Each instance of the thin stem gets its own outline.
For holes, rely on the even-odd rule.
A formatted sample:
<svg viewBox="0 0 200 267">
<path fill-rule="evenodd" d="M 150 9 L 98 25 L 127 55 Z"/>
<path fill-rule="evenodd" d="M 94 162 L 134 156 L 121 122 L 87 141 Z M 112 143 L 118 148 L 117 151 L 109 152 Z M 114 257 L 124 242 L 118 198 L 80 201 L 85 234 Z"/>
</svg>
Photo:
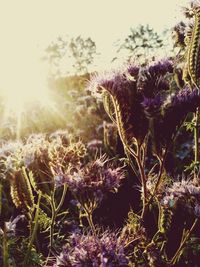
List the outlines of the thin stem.
<svg viewBox="0 0 200 267">
<path fill-rule="evenodd" d="M 96 230 L 94 225 L 92 216 L 92 212 L 86 212 L 87 216 L 87 219 L 91 229 L 94 236 L 96 236 Z"/>
<path fill-rule="evenodd" d="M 138 172 L 135 166 L 134 165 L 134 164 L 131 158 L 130 152 L 126 149 L 125 148 L 125 153 L 127 157 L 129 164 L 131 167 L 136 176 L 138 177 Z"/>
<path fill-rule="evenodd" d="M 50 251 L 53 247 L 54 239 L 53 241 L 54 232 L 54 226 L 57 215 L 61 208 L 64 202 L 67 190 L 67 186 L 68 185 L 64 184 L 62 195 L 59 203 L 57 207 L 56 208 L 55 199 L 55 191 L 52 195 L 51 199 L 49 200 L 50 202 L 52 214 L 51 220 L 50 231 Z"/>
<path fill-rule="evenodd" d="M 196 112 L 194 115 L 195 121 L 194 136 L 195 149 L 194 154 L 194 158 L 196 165 L 199 161 L 199 152 L 200 154 L 199 147 L 199 125 L 200 121 L 199 123 L 200 118 L 199 107 L 198 109 L 197 107 Z M 197 171 L 195 168 L 194 173 L 194 178 L 197 179 Z"/>
<path fill-rule="evenodd" d="M 8 249 L 7 234 L 7 228 L 5 223 L 4 227 L 3 240 L 3 267 L 9 267 L 9 260 Z"/>
<path fill-rule="evenodd" d="M 38 227 L 38 223 L 39 213 L 40 207 L 41 195 L 42 197 L 41 192 L 39 192 L 37 206 L 36 204 L 36 209 L 34 221 L 34 226 L 30 241 L 28 247 L 28 248 L 24 261 L 23 266 L 26 267 L 27 265 L 27 261 L 33 245 L 34 240 L 35 240 Z"/>
<path fill-rule="evenodd" d="M 138 146 L 137 153 L 138 151 L 136 159 L 138 166 L 141 178 L 142 187 L 143 193 L 143 197 L 142 202 L 143 200 L 143 205 L 141 217 L 144 218 L 144 214 L 145 216 L 147 205 L 146 207 L 147 196 L 146 179 L 146 177 L 142 163 L 141 154 L 141 148 L 142 147 Z"/>
<path fill-rule="evenodd" d="M 159 186 L 161 181 L 164 168 L 164 164 L 167 152 L 167 149 L 165 152 L 162 160 L 159 158 L 158 157 L 159 163 L 159 171 L 157 181 L 152 193 L 150 198 L 147 204 L 146 203 L 147 207 L 148 207 L 154 197 Z"/>
<path fill-rule="evenodd" d="M 2 198 L 3 186 L 1 182 L 0 183 L 0 214 L 1 216 L 2 208 Z"/>
<path fill-rule="evenodd" d="M 57 214 L 58 213 L 64 202 L 67 190 L 67 184 L 64 184 L 63 189 L 63 190 L 60 202 L 57 207 L 56 210 Z"/>
<path fill-rule="evenodd" d="M 52 249 L 54 241 L 53 239 L 54 231 L 54 227 L 56 216 L 56 208 L 54 199 L 51 199 L 53 200 L 49 203 L 51 203 L 52 215 L 51 219 L 50 232 L 50 250 Z"/>
<path fill-rule="evenodd" d="M 176 252 L 172 259 L 171 258 L 170 264 L 174 265 L 176 262 L 180 252 L 183 248 L 186 242 L 189 238 L 191 234 L 198 222 L 198 218 L 196 218 L 193 224 L 190 229 L 182 240 L 179 247 Z"/>
<path fill-rule="evenodd" d="M 159 168 L 159 172 L 156 184 L 154 188 L 152 196 L 153 194 L 153 197 L 156 193 L 157 189 L 159 186 L 161 181 L 164 168 L 165 157 L 166 153 L 165 154 L 162 160 L 159 158 L 159 162 L 160 166 Z"/>
<path fill-rule="evenodd" d="M 96 237 L 96 231 L 95 226 L 93 222 L 93 218 L 92 215 L 94 208 L 94 207 L 93 203 L 91 207 L 89 207 L 86 203 L 82 205 L 83 209 L 84 209 L 85 215 L 88 221 L 90 227 L 94 236 Z"/>
</svg>

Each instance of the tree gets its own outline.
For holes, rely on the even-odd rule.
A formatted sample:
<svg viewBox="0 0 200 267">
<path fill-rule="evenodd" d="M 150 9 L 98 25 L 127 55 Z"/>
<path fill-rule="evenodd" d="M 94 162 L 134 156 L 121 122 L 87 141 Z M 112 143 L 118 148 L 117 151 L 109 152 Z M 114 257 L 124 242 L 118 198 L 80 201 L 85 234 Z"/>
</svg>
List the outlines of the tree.
<svg viewBox="0 0 200 267">
<path fill-rule="evenodd" d="M 75 38 L 72 38 L 69 44 L 70 53 L 75 60 L 73 66 L 77 74 L 83 74 L 87 72 L 88 72 L 88 66 L 92 64 L 93 62 L 94 56 L 96 53 L 96 45 L 94 41 L 93 42 L 91 38 L 84 39 L 80 36 L 79 36 Z"/>
<path fill-rule="evenodd" d="M 96 55 L 96 45 L 94 41 L 90 38 L 85 39 L 80 36 L 73 38 L 69 39 L 69 37 L 62 37 L 60 36 L 48 46 L 45 50 L 45 54 L 44 59 L 47 60 L 50 65 L 51 70 L 51 74 L 59 76 L 64 73 L 65 74 L 72 71 L 76 74 L 81 75 L 87 73 L 90 65 L 92 65 L 94 58 L 95 53 Z"/>
<path fill-rule="evenodd" d="M 145 58 L 145 57 L 149 58 L 154 51 L 155 53 L 155 50 L 160 48 L 163 47 L 164 43 L 162 39 L 157 32 L 152 29 L 149 25 L 143 26 L 145 25 L 139 25 L 138 27 L 134 29 L 132 28 L 130 29 L 130 33 L 125 39 L 120 46 L 117 52 L 120 52 L 125 49 L 128 54 L 127 56 L 128 61 L 129 61 L 134 58 L 141 59 L 141 57 Z"/>
</svg>

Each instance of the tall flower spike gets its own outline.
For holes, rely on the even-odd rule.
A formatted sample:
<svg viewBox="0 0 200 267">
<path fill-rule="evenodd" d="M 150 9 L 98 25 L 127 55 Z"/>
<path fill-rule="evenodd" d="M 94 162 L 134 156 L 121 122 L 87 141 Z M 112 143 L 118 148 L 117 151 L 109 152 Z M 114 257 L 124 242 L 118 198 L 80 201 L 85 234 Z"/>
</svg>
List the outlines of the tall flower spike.
<svg viewBox="0 0 200 267">
<path fill-rule="evenodd" d="M 187 51 L 187 59 L 186 68 L 190 77 L 191 83 L 193 85 L 198 87 L 200 84 L 199 85 L 200 79 L 200 5 L 194 5 L 193 11 L 194 13 L 194 24 L 190 41 L 188 44 Z"/>
<path fill-rule="evenodd" d="M 14 203 L 16 207 L 20 207 L 26 209 L 26 210 L 34 206 L 34 198 L 29 180 L 28 176 L 27 176 L 25 168 L 21 168 L 23 169 L 19 170 L 12 175 L 11 184 L 11 196 Z"/>
</svg>

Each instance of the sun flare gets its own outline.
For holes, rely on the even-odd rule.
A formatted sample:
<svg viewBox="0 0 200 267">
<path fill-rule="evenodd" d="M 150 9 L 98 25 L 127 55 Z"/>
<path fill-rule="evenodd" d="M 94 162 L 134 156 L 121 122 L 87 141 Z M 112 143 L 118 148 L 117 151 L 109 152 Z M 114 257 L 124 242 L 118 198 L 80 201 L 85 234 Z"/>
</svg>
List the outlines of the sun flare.
<svg viewBox="0 0 200 267">
<path fill-rule="evenodd" d="M 23 64 L 19 66 L 15 66 L 15 71 L 9 72 L 5 72 L 0 84 L 0 99 L 2 106 L 0 117 L 1 126 L 10 123 L 10 120 L 14 125 L 15 130 L 18 137 L 19 137 L 22 126 L 25 127 L 22 117 L 26 116 L 26 120 L 30 121 L 33 119 L 38 108 L 42 110 L 55 110 L 55 104 L 51 96 L 50 91 L 47 84 L 47 72 L 43 64 L 39 60 Z"/>
</svg>

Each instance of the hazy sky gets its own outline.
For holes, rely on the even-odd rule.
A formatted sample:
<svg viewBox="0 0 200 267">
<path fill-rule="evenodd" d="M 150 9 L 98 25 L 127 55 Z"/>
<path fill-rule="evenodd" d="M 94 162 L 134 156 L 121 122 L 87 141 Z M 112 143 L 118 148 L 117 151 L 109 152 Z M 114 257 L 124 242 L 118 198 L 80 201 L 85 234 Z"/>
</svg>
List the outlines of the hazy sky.
<svg viewBox="0 0 200 267">
<path fill-rule="evenodd" d="M 185 5 L 188 1 L 184 0 L 12 0 L 0 0 L 0 32 L 1 36 L 0 47 L 0 85 L 6 85 L 11 75 L 15 80 L 20 76 L 19 82 L 24 75 L 28 76 L 27 80 L 36 72 L 39 55 L 38 51 L 47 45 L 59 35 L 65 34 L 76 36 L 80 34 L 86 37 L 90 36 L 96 43 L 98 50 L 102 52 L 105 58 L 111 53 L 113 42 L 126 36 L 130 28 L 140 24 L 144 24 L 148 23 L 156 29 L 161 31 L 164 28 L 173 26 L 176 22 L 180 20 L 181 12 L 181 7 Z"/>
</svg>

